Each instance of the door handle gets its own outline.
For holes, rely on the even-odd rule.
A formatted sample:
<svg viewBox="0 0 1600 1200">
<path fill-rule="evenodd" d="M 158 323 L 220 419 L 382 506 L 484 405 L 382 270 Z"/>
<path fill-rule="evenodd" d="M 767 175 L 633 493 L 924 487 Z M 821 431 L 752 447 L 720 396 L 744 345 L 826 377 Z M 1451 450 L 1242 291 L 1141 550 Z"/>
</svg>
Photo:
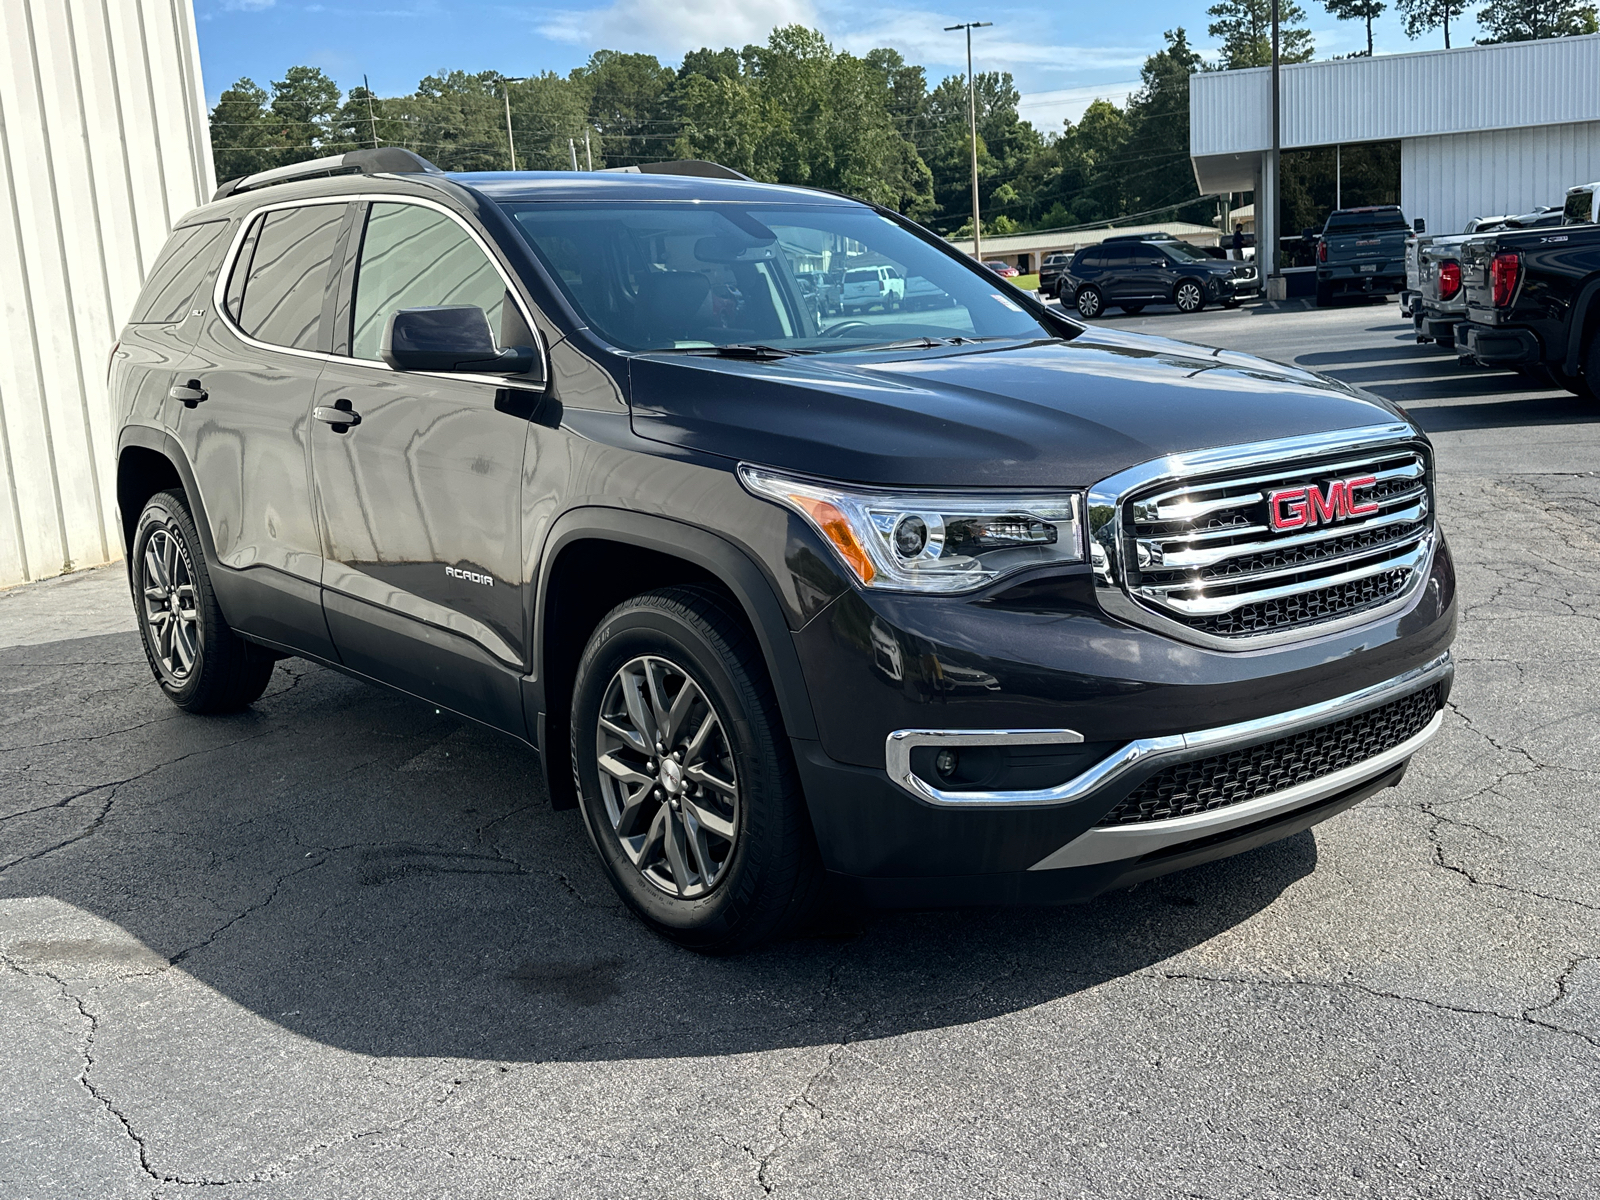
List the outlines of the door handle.
<svg viewBox="0 0 1600 1200">
<path fill-rule="evenodd" d="M 193 409 L 200 403 L 208 399 L 208 392 L 203 388 L 200 380 L 192 379 L 181 385 L 175 385 L 169 388 L 169 398 L 183 403 L 187 408 Z"/>
<path fill-rule="evenodd" d="M 361 415 L 353 411 L 352 403 L 347 399 L 337 399 L 332 406 L 316 406 L 313 411 L 314 418 L 330 425 L 335 433 L 344 433 L 350 428 L 361 423 Z"/>
</svg>

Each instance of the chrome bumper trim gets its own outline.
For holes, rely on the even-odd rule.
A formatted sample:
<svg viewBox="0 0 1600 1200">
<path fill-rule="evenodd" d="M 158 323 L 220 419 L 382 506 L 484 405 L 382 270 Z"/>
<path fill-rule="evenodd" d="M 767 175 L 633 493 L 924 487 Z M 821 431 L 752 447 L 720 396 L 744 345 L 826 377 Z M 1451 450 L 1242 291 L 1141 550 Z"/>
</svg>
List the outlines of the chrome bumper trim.
<svg viewBox="0 0 1600 1200">
<path fill-rule="evenodd" d="M 1026 791 L 955 791 L 936 788 L 911 772 L 911 749 L 932 744 L 1036 745 L 1080 743 L 1083 735 L 1071 730 L 897 730 L 886 738 L 886 769 L 892 781 L 919 799 L 936 806 L 963 808 L 1005 808 L 1057 806 L 1082 800 L 1152 759 L 1207 755 L 1236 746 L 1275 739 L 1380 705 L 1427 686 L 1454 673 L 1449 651 L 1423 665 L 1383 682 L 1333 699 L 1258 719 L 1183 734 L 1134 740 L 1076 777 L 1051 788 Z"/>
<path fill-rule="evenodd" d="M 1231 806 L 1171 819 L 1117 827 L 1094 827 L 1030 867 L 1031 871 L 1060 869 L 1137 859 L 1162 849 L 1252 823 L 1276 814 L 1307 806 L 1385 773 L 1414 755 L 1440 728 L 1445 713 L 1442 708 L 1424 729 L 1396 747 L 1321 778 Z"/>
</svg>

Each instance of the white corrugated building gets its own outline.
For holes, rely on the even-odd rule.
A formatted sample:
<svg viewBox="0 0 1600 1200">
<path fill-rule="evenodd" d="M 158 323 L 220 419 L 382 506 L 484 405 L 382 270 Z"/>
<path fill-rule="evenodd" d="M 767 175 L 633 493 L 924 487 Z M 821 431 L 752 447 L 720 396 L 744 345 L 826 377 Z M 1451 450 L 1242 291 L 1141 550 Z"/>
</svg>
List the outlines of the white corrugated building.
<svg viewBox="0 0 1600 1200">
<path fill-rule="evenodd" d="M 1400 202 L 1408 218 L 1424 217 L 1431 232 L 1457 232 L 1474 216 L 1526 212 L 1541 204 L 1560 204 L 1568 186 L 1600 179 L 1600 34 L 1567 38 L 1281 66 L 1281 145 L 1284 151 L 1398 140 L 1400 148 Z M 1191 157 L 1202 193 L 1257 191 L 1258 228 L 1264 239 L 1278 233 L 1265 227 L 1276 212 L 1262 168 L 1272 146 L 1270 68 L 1192 74 L 1191 79 Z"/>
<path fill-rule="evenodd" d="M 121 553 L 115 517 L 114 436 L 105 384 L 109 352 L 172 225 L 182 214 L 208 199 L 215 187 L 191 0 L 0 0 L 0 194 L 7 202 L 0 242 L 0 586 L 109 561 Z"/>
</svg>

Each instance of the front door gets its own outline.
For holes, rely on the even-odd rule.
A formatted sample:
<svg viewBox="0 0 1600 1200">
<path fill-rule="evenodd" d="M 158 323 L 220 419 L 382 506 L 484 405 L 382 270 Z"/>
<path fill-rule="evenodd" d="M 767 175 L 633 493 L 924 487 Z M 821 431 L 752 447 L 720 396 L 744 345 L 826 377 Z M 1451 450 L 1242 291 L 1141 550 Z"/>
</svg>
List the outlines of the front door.
<svg viewBox="0 0 1600 1200">
<path fill-rule="evenodd" d="M 458 712 L 522 735 L 519 677 L 526 671 L 526 584 L 520 533 L 521 483 L 528 421 L 495 405 L 505 383 L 489 379 L 395 372 L 381 361 L 379 350 L 388 317 L 399 308 L 471 304 L 482 307 L 497 328 L 508 285 L 464 225 L 438 208 L 407 202 L 373 202 L 356 237 L 352 287 L 341 289 L 340 311 L 350 314 L 318 383 L 315 406 L 323 419 L 345 409 L 360 419 L 347 424 L 314 418 L 311 438 L 316 500 L 324 535 L 323 601 L 331 633 L 344 665 Z"/>
</svg>

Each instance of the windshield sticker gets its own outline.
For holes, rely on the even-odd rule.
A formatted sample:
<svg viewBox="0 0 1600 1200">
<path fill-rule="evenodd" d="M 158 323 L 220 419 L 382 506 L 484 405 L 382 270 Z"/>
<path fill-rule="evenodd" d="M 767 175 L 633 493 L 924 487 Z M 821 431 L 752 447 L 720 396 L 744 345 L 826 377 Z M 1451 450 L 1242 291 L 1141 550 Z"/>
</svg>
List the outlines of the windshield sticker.
<svg viewBox="0 0 1600 1200">
<path fill-rule="evenodd" d="M 1012 311 L 1020 313 L 1024 310 L 1014 302 L 996 293 L 991 293 L 991 297 Z"/>
</svg>

